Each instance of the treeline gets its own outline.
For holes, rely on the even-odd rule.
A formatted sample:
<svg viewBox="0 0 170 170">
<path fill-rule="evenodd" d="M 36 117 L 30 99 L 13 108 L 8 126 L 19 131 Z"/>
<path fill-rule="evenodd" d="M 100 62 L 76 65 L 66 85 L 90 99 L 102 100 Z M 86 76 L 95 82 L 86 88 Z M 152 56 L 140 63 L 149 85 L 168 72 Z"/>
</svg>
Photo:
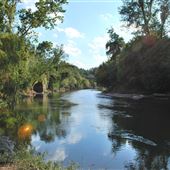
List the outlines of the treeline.
<svg viewBox="0 0 170 170">
<path fill-rule="evenodd" d="M 43 88 L 46 90 L 51 90 L 55 89 L 59 90 L 60 88 L 65 89 L 88 88 L 94 85 L 92 81 L 87 79 L 81 72 L 78 68 L 67 63 L 65 60 L 67 56 L 64 52 L 62 45 L 54 46 L 52 42 L 47 41 L 39 42 L 38 41 L 35 30 L 37 28 L 43 27 L 46 29 L 53 29 L 57 25 L 58 21 L 63 21 L 63 17 L 62 13 L 64 13 L 63 5 L 67 3 L 67 0 L 53 1 L 42 1 L 40 0 L 35 3 L 36 9 L 34 12 L 32 9 L 25 9 L 21 8 L 22 1 L 14 0 L 5 0 L 0 2 L 0 98 L 9 101 L 13 101 L 16 95 L 22 94 L 24 90 L 26 94 L 30 94 L 30 90 L 34 90 L 34 86 L 37 82 L 42 83 Z"/>
<path fill-rule="evenodd" d="M 108 33 L 110 38 L 106 45 L 106 53 L 109 57 L 108 61 L 100 65 L 96 71 L 96 75 L 97 83 L 101 86 L 106 87 L 109 91 L 124 92 L 149 93 L 166 93 L 170 92 L 170 40 L 168 36 L 169 28 L 168 24 L 170 19 L 170 1 L 168 0 L 158 1 L 160 0 L 151 0 L 147 1 L 143 0 L 135 1 L 126 0 L 120 8 L 119 7 L 119 12 L 122 17 L 122 21 L 124 21 L 127 25 L 127 27 L 134 28 L 135 26 L 134 38 L 127 43 L 124 42 L 124 39 L 114 32 L 113 28 L 109 29 Z"/>
<path fill-rule="evenodd" d="M 60 66 L 61 67 L 63 68 L 58 71 L 58 79 L 52 83 L 52 91 L 66 91 L 78 89 L 91 88 L 95 88 L 96 86 L 95 79 L 93 74 L 92 73 L 91 75 L 89 70 L 80 69 L 77 67 L 73 65 L 69 64 L 65 62 L 62 62 Z M 51 84 L 51 81 L 50 82 Z"/>
</svg>

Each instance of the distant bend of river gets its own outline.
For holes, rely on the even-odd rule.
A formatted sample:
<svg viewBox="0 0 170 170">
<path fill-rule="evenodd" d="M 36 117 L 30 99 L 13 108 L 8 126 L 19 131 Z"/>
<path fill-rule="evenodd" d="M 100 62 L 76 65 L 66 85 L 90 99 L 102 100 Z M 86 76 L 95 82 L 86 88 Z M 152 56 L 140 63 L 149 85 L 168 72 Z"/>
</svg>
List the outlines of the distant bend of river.
<svg viewBox="0 0 170 170">
<path fill-rule="evenodd" d="M 79 164 L 81 168 L 86 169 L 148 169 L 170 169 L 170 100 L 166 98 L 155 98 L 135 100 L 119 98 L 120 99 L 110 98 L 104 95 L 100 91 L 88 89 L 86 90 L 80 90 L 63 94 L 62 96 L 55 95 L 51 97 L 39 97 L 32 100 L 28 99 L 23 100 L 16 108 L 17 112 L 26 113 L 28 117 L 27 120 L 34 125 L 35 129 L 31 137 L 31 145 L 39 152 L 47 152 L 46 160 L 63 162 L 62 163 L 67 166 L 71 160 Z"/>
</svg>

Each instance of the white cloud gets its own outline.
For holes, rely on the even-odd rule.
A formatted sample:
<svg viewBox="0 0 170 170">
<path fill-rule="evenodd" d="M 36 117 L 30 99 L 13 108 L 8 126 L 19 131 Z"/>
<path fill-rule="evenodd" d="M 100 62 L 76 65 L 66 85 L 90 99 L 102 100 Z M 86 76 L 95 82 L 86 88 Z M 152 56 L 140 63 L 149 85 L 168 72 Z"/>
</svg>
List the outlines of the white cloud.
<svg viewBox="0 0 170 170">
<path fill-rule="evenodd" d="M 120 23 L 114 26 L 113 24 L 113 27 L 115 32 L 120 36 L 124 38 L 125 42 L 128 42 L 131 38 L 132 40 L 133 34 L 132 36 L 132 32 L 134 32 L 138 30 L 136 28 L 132 26 L 130 27 L 126 27 L 122 24 L 125 24 L 121 22 Z"/>
<path fill-rule="evenodd" d="M 102 35 L 104 36 L 99 36 L 94 38 L 91 43 L 88 44 L 88 45 L 90 48 L 90 52 L 92 57 L 95 61 L 96 66 L 100 65 L 103 62 L 107 60 L 107 57 L 105 53 L 105 45 L 106 43 L 109 39 L 108 35 Z"/>
<path fill-rule="evenodd" d="M 65 152 L 65 149 L 63 148 L 58 148 L 54 153 L 52 156 L 51 155 L 49 160 L 52 161 L 56 161 L 60 162 L 65 160 L 67 156 Z"/>
<path fill-rule="evenodd" d="M 68 38 L 72 39 L 75 38 L 84 38 L 84 34 L 80 32 L 76 29 L 71 27 L 66 27 L 68 28 L 57 28 L 57 31 L 60 32 L 64 32 Z"/>
<path fill-rule="evenodd" d="M 102 35 L 104 36 L 99 36 L 94 38 L 91 43 L 88 44 L 90 48 L 94 51 L 98 53 L 100 50 L 105 49 L 105 45 L 106 43 L 109 39 L 108 35 Z"/>
<path fill-rule="evenodd" d="M 100 16 L 101 20 L 103 20 L 105 22 L 113 22 L 114 20 L 114 19 L 113 15 L 109 13 L 104 13 L 106 14 L 101 14 Z"/>
<path fill-rule="evenodd" d="M 80 56 L 82 52 L 81 51 L 77 46 L 75 42 L 71 40 L 67 40 L 69 41 L 64 45 L 64 49 L 65 53 L 66 53 L 71 56 L 76 57 Z"/>
<path fill-rule="evenodd" d="M 107 56 L 105 55 L 98 54 L 94 54 L 93 56 L 96 62 L 97 67 L 98 66 L 102 63 L 106 61 L 107 61 Z"/>
<path fill-rule="evenodd" d="M 77 132 L 73 132 L 71 133 L 70 133 L 67 140 L 69 144 L 75 144 L 79 142 L 82 138 L 82 134 Z"/>
<path fill-rule="evenodd" d="M 35 3 L 39 0 L 21 0 L 22 4 L 20 4 L 24 6 L 24 8 L 29 9 L 29 8 L 33 11 L 37 10 L 36 9 Z"/>
<path fill-rule="evenodd" d="M 86 68 L 88 66 L 82 62 L 78 60 L 75 61 L 71 62 L 70 60 L 69 64 L 70 63 L 77 66 L 77 67 L 82 68 Z"/>
<path fill-rule="evenodd" d="M 115 18 L 115 16 L 111 13 L 103 13 L 105 14 L 100 14 L 100 16 L 99 16 L 101 20 L 105 26 L 106 28 L 110 28 L 113 27 L 115 32 L 120 36 L 124 38 L 125 42 L 127 42 L 131 39 L 133 38 L 132 32 L 134 32 L 138 30 L 138 29 L 134 27 L 136 26 L 125 27 L 126 22 L 125 24 L 125 22 L 122 22 L 121 23 L 120 18 Z"/>
</svg>

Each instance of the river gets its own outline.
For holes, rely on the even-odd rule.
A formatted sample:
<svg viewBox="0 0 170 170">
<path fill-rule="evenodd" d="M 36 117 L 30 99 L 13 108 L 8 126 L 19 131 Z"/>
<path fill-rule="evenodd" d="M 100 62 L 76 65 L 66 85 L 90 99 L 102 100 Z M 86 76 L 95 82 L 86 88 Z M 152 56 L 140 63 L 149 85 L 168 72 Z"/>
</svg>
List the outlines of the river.
<svg viewBox="0 0 170 170">
<path fill-rule="evenodd" d="M 27 115 L 27 121 L 35 127 L 31 137 L 31 145 L 39 152 L 46 152 L 46 160 L 57 161 L 61 162 L 66 165 L 73 161 L 79 164 L 82 169 L 114 169 L 118 170 L 125 169 L 170 169 L 170 100 L 167 98 L 149 98 L 136 100 L 120 98 L 111 98 L 102 94 L 100 91 L 87 89 L 89 90 L 82 90 L 66 93 L 60 96 L 56 95 L 52 97 L 38 97 L 34 99 L 24 99 L 16 108 L 17 111 L 26 115 Z"/>
</svg>

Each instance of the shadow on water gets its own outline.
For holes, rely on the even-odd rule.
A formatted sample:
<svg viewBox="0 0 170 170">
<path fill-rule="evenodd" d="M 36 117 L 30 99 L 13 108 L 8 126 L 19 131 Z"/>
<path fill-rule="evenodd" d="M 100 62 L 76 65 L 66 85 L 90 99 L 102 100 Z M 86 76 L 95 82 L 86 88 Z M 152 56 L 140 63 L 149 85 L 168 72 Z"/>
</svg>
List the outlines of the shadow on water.
<svg viewBox="0 0 170 170">
<path fill-rule="evenodd" d="M 99 105 L 98 107 L 102 109 L 113 109 L 112 120 L 112 126 L 111 130 L 108 134 L 109 139 L 112 141 L 112 149 L 113 153 L 117 153 L 121 147 L 128 142 L 136 151 L 136 157 L 134 161 L 129 162 L 125 164 L 125 169 L 149 169 L 147 170 L 154 169 L 152 170 L 169 169 L 170 145 L 170 99 L 164 98 L 147 98 L 138 100 L 124 99 L 114 99 L 113 104 L 108 106 L 106 105 Z"/>
</svg>

